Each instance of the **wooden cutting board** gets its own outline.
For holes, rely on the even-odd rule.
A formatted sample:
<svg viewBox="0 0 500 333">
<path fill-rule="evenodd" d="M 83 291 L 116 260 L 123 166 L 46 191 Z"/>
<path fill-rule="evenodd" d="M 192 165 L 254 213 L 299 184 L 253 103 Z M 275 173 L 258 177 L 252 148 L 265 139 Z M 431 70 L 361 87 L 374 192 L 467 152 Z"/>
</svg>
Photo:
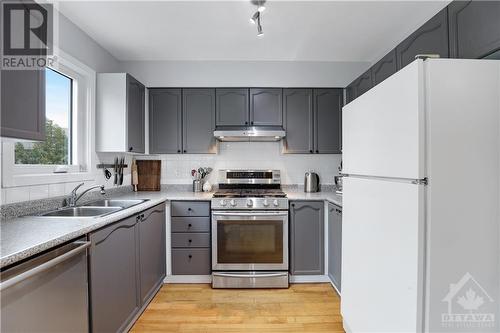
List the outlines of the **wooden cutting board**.
<svg viewBox="0 0 500 333">
<path fill-rule="evenodd" d="M 161 187 L 160 183 L 161 171 L 161 160 L 137 160 L 138 182 L 138 191 L 160 191 Z"/>
</svg>

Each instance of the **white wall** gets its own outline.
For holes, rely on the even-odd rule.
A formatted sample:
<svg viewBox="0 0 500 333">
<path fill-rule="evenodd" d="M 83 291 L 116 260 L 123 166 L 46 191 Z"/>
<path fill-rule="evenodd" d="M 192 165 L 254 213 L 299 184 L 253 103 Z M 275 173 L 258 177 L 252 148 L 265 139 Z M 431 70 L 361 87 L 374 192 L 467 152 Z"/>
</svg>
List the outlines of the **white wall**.
<svg viewBox="0 0 500 333">
<path fill-rule="evenodd" d="M 122 63 L 122 68 L 134 76 L 148 87 L 291 87 L 345 87 L 355 78 L 368 68 L 370 64 L 362 62 L 305 62 L 283 61 L 147 61 L 128 61 Z"/>
<path fill-rule="evenodd" d="M 282 142 L 224 142 L 218 144 L 218 154 L 195 155 L 191 154 L 181 155 L 153 155 L 140 158 L 147 159 L 161 159 L 162 163 L 161 184 L 188 184 L 192 182 L 190 171 L 202 167 L 210 167 L 215 170 L 208 178 L 209 182 L 216 185 L 217 181 L 216 169 L 278 169 L 282 171 L 282 184 L 303 184 L 305 171 L 314 171 L 318 173 L 322 184 L 334 184 L 334 176 L 338 174 L 337 168 L 341 160 L 341 155 L 303 154 L 282 154 Z"/>
</svg>

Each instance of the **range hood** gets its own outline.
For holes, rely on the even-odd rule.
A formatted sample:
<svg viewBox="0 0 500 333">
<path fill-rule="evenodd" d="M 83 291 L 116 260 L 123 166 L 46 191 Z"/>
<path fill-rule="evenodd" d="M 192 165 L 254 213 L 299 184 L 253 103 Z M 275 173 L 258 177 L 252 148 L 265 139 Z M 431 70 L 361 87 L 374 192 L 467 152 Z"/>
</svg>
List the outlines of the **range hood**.
<svg viewBox="0 0 500 333">
<path fill-rule="evenodd" d="M 214 136 L 217 140 L 222 141 L 229 141 L 233 142 L 244 141 L 279 141 L 285 137 L 286 133 L 282 127 L 266 126 L 240 127 L 231 127 L 221 127 L 217 128 L 214 132 Z"/>
</svg>

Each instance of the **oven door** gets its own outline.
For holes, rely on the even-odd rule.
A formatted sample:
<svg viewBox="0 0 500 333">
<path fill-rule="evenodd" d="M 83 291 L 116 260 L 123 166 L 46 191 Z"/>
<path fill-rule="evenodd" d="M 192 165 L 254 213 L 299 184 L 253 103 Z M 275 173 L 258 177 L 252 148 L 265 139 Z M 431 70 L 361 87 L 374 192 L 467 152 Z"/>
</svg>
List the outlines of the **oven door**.
<svg viewBox="0 0 500 333">
<path fill-rule="evenodd" d="M 244 270 L 248 271 L 267 270 L 288 270 L 288 211 L 266 211 L 258 212 L 212 211 L 212 270 Z"/>
</svg>

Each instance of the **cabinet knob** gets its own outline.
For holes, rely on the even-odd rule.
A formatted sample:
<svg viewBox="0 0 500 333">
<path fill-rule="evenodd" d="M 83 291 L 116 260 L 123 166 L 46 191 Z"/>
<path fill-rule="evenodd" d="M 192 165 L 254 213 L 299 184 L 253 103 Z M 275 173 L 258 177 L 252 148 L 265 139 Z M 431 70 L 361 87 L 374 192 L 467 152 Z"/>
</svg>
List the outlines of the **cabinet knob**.
<svg viewBox="0 0 500 333">
<path fill-rule="evenodd" d="M 181 153 L 181 150 L 177 150 L 177 153 Z"/>
<path fill-rule="evenodd" d="M 192 239 L 189 239 L 188 242 L 191 243 L 192 241 Z"/>
<path fill-rule="evenodd" d="M 192 211 L 192 208 L 190 207 L 188 207 L 188 211 Z"/>
<path fill-rule="evenodd" d="M 248 125 L 248 121 L 245 121 L 245 125 Z"/>
<path fill-rule="evenodd" d="M 292 203 L 291 206 L 294 207 L 295 207 L 295 204 Z"/>
<path fill-rule="evenodd" d="M 192 226 L 192 224 L 188 224 L 188 228 L 191 228 Z"/>
<path fill-rule="evenodd" d="M 254 121 L 251 121 L 251 125 L 254 125 Z"/>
<path fill-rule="evenodd" d="M 133 147 L 131 145 L 128 150 L 131 151 L 133 150 Z"/>
<path fill-rule="evenodd" d="M 187 150 L 183 150 L 183 153 L 187 153 Z"/>
<path fill-rule="evenodd" d="M 313 153 L 313 150 L 310 150 L 310 153 Z"/>
<path fill-rule="evenodd" d="M 319 150 L 316 150 L 316 153 L 319 153 Z"/>
<path fill-rule="evenodd" d="M 192 257 L 191 253 L 190 255 L 189 253 L 188 258 L 191 259 Z"/>
</svg>

